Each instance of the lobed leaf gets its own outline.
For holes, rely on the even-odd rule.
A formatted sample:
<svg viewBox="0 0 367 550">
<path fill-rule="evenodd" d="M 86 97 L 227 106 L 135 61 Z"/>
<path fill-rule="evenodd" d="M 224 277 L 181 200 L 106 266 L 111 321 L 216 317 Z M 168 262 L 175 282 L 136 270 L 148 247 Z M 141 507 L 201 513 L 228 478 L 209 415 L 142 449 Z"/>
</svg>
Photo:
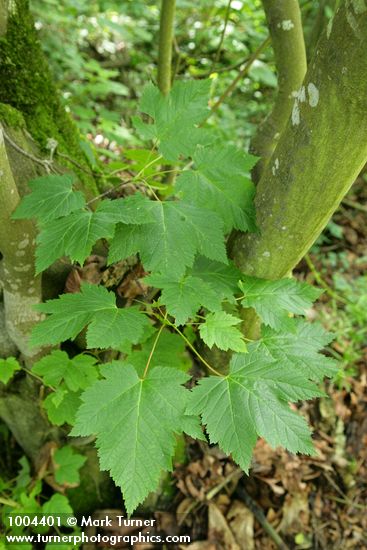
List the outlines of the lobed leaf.
<svg viewBox="0 0 367 550">
<path fill-rule="evenodd" d="M 118 347 L 120 343 L 127 340 L 137 344 L 145 329 L 149 324 L 148 319 L 136 307 L 120 308 L 116 307 L 115 295 L 101 286 L 83 283 L 81 287 L 81 292 L 74 294 L 63 294 L 58 299 L 50 300 L 43 304 L 36 306 L 38 310 L 50 315 L 45 320 L 34 327 L 31 337 L 31 345 L 36 346 L 47 344 L 55 344 L 70 339 L 74 339 L 87 324 L 87 347 L 92 348 L 99 348 Z"/>
<path fill-rule="evenodd" d="M 17 371 L 21 369 L 19 363 L 15 357 L 9 357 L 4 359 L 0 358 L 0 382 L 7 384 L 12 378 Z"/>
<path fill-rule="evenodd" d="M 289 312 L 297 314 L 305 315 L 305 310 L 311 307 L 313 302 L 319 297 L 322 291 L 305 283 L 299 282 L 293 279 L 283 279 L 274 281 L 256 278 L 255 277 L 243 276 L 239 286 L 245 296 L 241 303 L 245 308 L 254 308 L 264 323 L 276 330 L 290 331 L 294 330 L 294 319 L 289 317 Z"/>
<path fill-rule="evenodd" d="M 83 195 L 80 191 L 73 191 L 72 187 L 75 182 L 76 177 L 67 173 L 62 175 L 49 175 L 37 178 L 32 180 L 27 184 L 32 192 L 24 197 L 12 216 L 13 219 L 31 219 L 35 218 L 41 222 L 45 222 L 69 215 L 74 212 L 83 208 L 85 204 L 85 199 Z"/>
<path fill-rule="evenodd" d="M 226 234 L 234 228 L 244 231 L 256 231 L 254 201 L 255 188 L 248 175 L 249 170 L 254 164 L 257 158 L 239 150 L 231 145 L 220 144 L 205 148 L 199 146 L 193 155 L 194 169 L 184 171 L 177 180 L 177 189 L 182 192 L 184 199 L 198 206 L 208 208 L 213 211 L 222 219 Z"/>
<path fill-rule="evenodd" d="M 95 381 L 98 377 L 98 371 L 96 367 L 96 358 L 86 354 L 82 354 L 69 358 L 66 352 L 58 350 L 54 350 L 34 364 L 31 371 L 42 377 L 45 384 L 50 386 L 57 387 L 63 380 L 68 388 L 72 391 L 76 391 L 81 389 L 85 389 Z"/>
<path fill-rule="evenodd" d="M 183 385 L 189 377 L 176 369 L 156 367 L 148 373 L 146 378 L 140 379 L 134 367 L 115 361 L 103 369 L 104 380 L 97 382 L 82 395 L 83 403 L 78 412 L 76 423 L 71 434 L 83 436 L 95 434 L 102 470 L 109 470 L 116 484 L 121 487 L 128 513 L 131 514 L 150 492 L 157 488 L 162 471 L 171 469 L 176 440 L 175 435 L 183 430 L 187 395 Z"/>
<path fill-rule="evenodd" d="M 220 297 L 214 288 L 208 283 L 197 277 L 188 276 L 184 277 L 179 281 L 172 280 L 172 277 L 164 275 L 153 275 L 144 279 L 148 284 L 162 289 L 161 297 L 161 301 L 166 307 L 169 314 L 176 318 L 176 325 L 183 325 L 189 318 L 193 318 L 200 307 L 203 306 L 211 310 L 216 310 L 221 309 L 221 301 Z"/>
<path fill-rule="evenodd" d="M 293 452 L 301 452 L 307 454 L 314 454 L 310 431 L 306 421 L 297 413 L 289 408 L 281 369 L 275 370 L 270 360 L 258 351 L 233 357 L 230 366 L 230 371 L 227 377 L 210 377 L 202 379 L 194 389 L 187 412 L 193 414 L 200 414 L 207 429 L 211 443 L 218 443 L 224 452 L 232 455 L 234 460 L 247 472 L 249 468 L 253 449 L 256 442 L 257 436 L 264 437 L 273 447 L 282 446 Z M 305 393 L 312 392 L 306 379 L 303 389 Z M 261 366 L 263 376 L 253 375 Z M 301 390 L 295 383 L 296 392 Z M 294 387 L 291 391 L 294 398 Z M 270 373 L 266 375 L 268 368 Z"/>
<path fill-rule="evenodd" d="M 235 267 L 233 263 L 229 261 L 227 265 L 211 260 L 202 256 L 198 256 L 195 261 L 190 273 L 193 277 L 197 277 L 214 288 L 222 300 L 225 299 L 230 302 L 235 302 L 234 296 L 238 291 L 238 282 L 241 276 L 241 272 Z"/>
<path fill-rule="evenodd" d="M 55 472 L 54 476 L 56 482 L 63 485 L 66 484 L 69 486 L 77 486 L 80 482 L 79 470 L 83 466 L 87 459 L 86 457 L 74 451 L 73 447 L 65 446 L 56 450 L 53 456 L 53 459 L 55 467 Z"/>
<path fill-rule="evenodd" d="M 55 392 L 49 394 L 43 402 L 43 405 L 47 412 L 48 417 L 51 423 L 60 426 L 66 423 L 72 425 L 74 425 L 76 413 L 80 406 L 81 405 L 80 392 L 72 392 L 62 383 L 56 390 Z"/>
<path fill-rule="evenodd" d="M 109 259 L 110 263 L 118 261 L 138 252 L 146 269 L 170 274 L 172 278 L 178 279 L 184 275 L 186 268 L 193 265 L 196 253 L 226 264 L 227 260 L 224 242 L 224 236 L 220 219 L 213 213 L 180 201 L 159 202 L 151 201 L 151 211 L 156 221 L 139 226 L 119 225 L 110 246 Z"/>
<path fill-rule="evenodd" d="M 204 322 L 199 327 L 200 336 L 207 345 L 211 348 L 215 345 L 226 352 L 228 349 L 239 352 L 246 352 L 247 347 L 240 329 L 235 325 L 239 325 L 242 321 L 238 318 L 230 314 L 223 311 L 219 311 L 207 314 Z"/>
<path fill-rule="evenodd" d="M 294 322 L 294 331 L 290 333 L 279 333 L 268 327 L 262 327 L 262 338 L 258 341 L 251 344 L 251 348 L 261 351 L 265 356 L 279 361 L 295 370 L 299 370 L 308 378 L 318 382 L 322 380 L 325 376 L 331 378 L 335 376 L 339 369 L 335 360 L 319 353 L 333 338 L 332 334 L 325 331 L 319 323 L 310 323 L 297 318 Z"/>
<path fill-rule="evenodd" d="M 166 96 L 162 95 L 158 88 L 152 84 L 148 84 L 143 91 L 140 103 L 140 110 L 150 116 L 153 120 L 153 124 L 146 124 L 137 118 L 133 119 L 134 124 L 143 139 L 150 139 L 159 142 L 159 152 L 169 161 L 177 161 L 180 156 L 188 157 L 193 153 L 197 143 L 208 143 L 208 133 L 196 126 L 204 121 L 209 112 L 208 106 L 209 94 L 211 84 L 210 80 L 193 80 L 184 82 L 180 81 L 175 82 L 171 92 Z"/>
<path fill-rule="evenodd" d="M 91 253 L 93 245 L 101 238 L 111 238 L 114 232 L 115 224 L 113 219 L 106 210 L 106 207 L 102 201 L 95 212 L 83 210 L 72 213 L 65 217 L 50 221 L 42 226 L 41 231 L 37 237 L 36 262 L 36 269 L 38 274 L 51 265 L 55 261 L 64 256 L 68 256 L 72 261 L 76 261 L 82 264 L 86 258 Z"/>
</svg>

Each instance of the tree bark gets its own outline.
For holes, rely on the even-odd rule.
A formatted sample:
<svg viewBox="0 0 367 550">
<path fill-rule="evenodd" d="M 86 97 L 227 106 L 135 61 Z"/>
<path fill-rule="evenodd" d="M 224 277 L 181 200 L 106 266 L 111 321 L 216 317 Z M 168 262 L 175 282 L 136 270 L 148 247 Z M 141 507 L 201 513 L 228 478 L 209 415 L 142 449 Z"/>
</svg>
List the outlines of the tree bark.
<svg viewBox="0 0 367 550">
<path fill-rule="evenodd" d="M 6 330 L 0 339 L 0 357 L 21 354 L 20 360 L 30 367 L 41 351 L 32 349 L 27 345 L 32 326 L 39 321 L 39 315 L 33 309 L 33 305 L 42 301 L 43 290 L 40 277 L 34 274 L 35 225 L 27 220 L 12 220 L 11 216 L 21 197 L 26 193 L 28 180 L 46 173 L 41 158 L 49 155 L 49 140 L 57 140 L 57 149 L 77 163 L 78 167 L 63 156 L 57 158 L 57 169 L 63 163 L 64 168 L 77 174 L 80 187 L 91 197 L 97 193 L 96 180 L 90 170 L 87 160 L 80 145 L 80 135 L 75 125 L 62 106 L 40 46 L 26 0 L 0 0 L 0 240 L 0 284 L 3 288 L 3 302 L 0 311 L 0 327 L 5 325 Z M 64 430 L 51 425 L 42 407 L 41 386 L 27 374 L 21 373 L 6 385 L 0 383 L 0 417 L 8 426 L 18 443 L 35 465 L 44 444 L 50 440 L 59 444 L 65 441 Z M 89 512 L 111 501 L 111 494 L 115 491 L 109 476 L 95 467 L 98 461 L 95 449 L 83 445 L 80 450 L 90 458 L 81 473 L 81 486 L 71 491 L 71 496 L 76 512 Z"/>
<path fill-rule="evenodd" d="M 41 276 L 35 276 L 34 267 L 35 243 L 35 228 L 34 223 L 28 220 L 12 220 L 11 216 L 20 200 L 17 188 L 8 159 L 4 139 L 3 131 L 0 124 L 0 172 L 1 176 L 0 195 L 0 225 L 1 229 L 0 236 L 0 250 L 3 256 L 2 263 L 2 280 L 6 330 L 10 338 L 21 352 L 26 361 L 31 361 L 40 354 L 40 350 L 28 347 L 28 340 L 32 328 L 40 319 L 40 314 L 33 310 L 33 306 L 42 301 L 42 295 Z"/>
<path fill-rule="evenodd" d="M 278 94 L 272 111 L 260 126 L 251 143 L 251 152 L 262 158 L 256 166 L 253 173 L 255 181 L 258 181 L 275 148 L 278 140 L 285 127 L 293 106 L 294 96 L 298 91 L 304 78 L 307 67 L 306 55 L 300 10 L 298 0 L 263 0 L 263 5 L 272 42 L 278 78 Z"/>
<path fill-rule="evenodd" d="M 334 18 L 332 28 L 324 32 L 303 84 L 293 104 L 291 117 L 268 164 L 258 185 L 255 201 L 259 234 L 238 234 L 232 247 L 232 254 L 238 267 L 247 274 L 270 279 L 285 277 L 302 258 L 319 235 L 367 160 L 367 139 L 366 135 L 367 119 L 367 59 L 365 45 L 367 34 L 367 5 L 357 0 L 347 0 L 339 8 Z"/>
<path fill-rule="evenodd" d="M 307 39 L 307 55 L 309 59 L 314 53 L 318 41 L 323 31 L 329 23 L 329 19 L 328 17 L 327 10 L 334 12 L 335 8 L 336 0 L 320 0 L 319 5 L 313 26 Z"/>
</svg>

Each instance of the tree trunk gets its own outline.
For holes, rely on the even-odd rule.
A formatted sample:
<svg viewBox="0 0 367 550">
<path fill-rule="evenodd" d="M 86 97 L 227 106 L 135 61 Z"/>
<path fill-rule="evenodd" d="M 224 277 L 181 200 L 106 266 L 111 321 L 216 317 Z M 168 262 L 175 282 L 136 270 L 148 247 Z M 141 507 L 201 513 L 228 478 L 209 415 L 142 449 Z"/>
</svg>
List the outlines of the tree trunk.
<svg viewBox="0 0 367 550">
<path fill-rule="evenodd" d="M 259 234 L 237 234 L 232 247 L 232 254 L 238 266 L 247 274 L 270 279 L 276 279 L 288 275 L 320 234 L 367 160 L 367 82 L 365 76 L 367 72 L 367 59 L 365 45 L 367 33 L 367 7 L 364 2 L 347 0 L 339 8 L 334 18 L 332 27 L 325 32 L 319 43 L 304 82 L 294 102 L 291 117 L 270 160 L 259 183 L 255 201 Z"/>
<path fill-rule="evenodd" d="M 268 162 L 285 127 L 293 106 L 294 96 L 298 91 L 304 78 L 307 68 L 306 55 L 300 9 L 297 0 L 263 0 L 263 5 L 270 33 L 276 64 L 278 80 L 278 95 L 272 111 L 260 126 L 251 143 L 251 152 L 262 158 L 254 169 L 253 174 L 255 181 L 259 180 L 262 172 Z"/>
<path fill-rule="evenodd" d="M 40 314 L 33 310 L 34 305 L 42 302 L 41 276 L 35 276 L 34 267 L 35 243 L 35 228 L 34 223 L 28 220 L 12 220 L 11 215 L 19 203 L 20 199 L 7 156 L 3 132 L 0 124 L 0 171 L 1 175 L 0 198 L 1 207 L 0 212 L 0 250 L 2 254 L 2 279 L 5 322 L 8 335 L 23 355 L 26 361 L 30 361 L 39 354 L 40 350 L 29 348 L 28 339 L 32 328 L 41 319 Z"/>
<path fill-rule="evenodd" d="M 96 179 L 92 173 L 80 144 L 80 135 L 73 122 L 62 106 L 40 46 L 26 0 L 0 0 L 0 231 L 0 282 L 4 303 L 0 305 L 0 327 L 6 328 L 0 338 L 0 357 L 21 354 L 21 359 L 29 368 L 42 351 L 29 348 L 28 339 L 32 328 L 40 317 L 33 309 L 34 305 L 42 301 L 44 291 L 41 277 L 34 274 L 35 230 L 34 224 L 27 220 L 12 220 L 11 216 L 21 197 L 26 193 L 29 179 L 45 174 L 45 155 L 50 160 L 50 149 L 56 145 L 57 171 L 71 170 L 78 175 L 79 185 L 90 198 L 97 193 Z M 45 443 L 52 441 L 58 444 L 65 442 L 65 431 L 51 425 L 42 406 L 40 384 L 25 373 L 20 373 L 8 385 L 0 384 L 0 417 L 7 425 L 20 446 L 36 465 Z M 89 512 L 110 502 L 115 489 L 108 475 L 99 471 L 96 450 L 80 441 L 80 451 L 88 456 L 88 462 L 81 471 L 81 486 L 69 492 L 76 512 Z M 48 297 L 50 297 L 49 280 L 46 276 Z M 57 156 L 58 150 L 63 156 Z"/>
<path fill-rule="evenodd" d="M 320 0 L 319 5 L 314 23 L 308 37 L 307 42 L 307 55 L 309 59 L 314 53 L 318 41 L 322 33 L 330 21 L 327 11 L 334 12 L 335 8 L 336 0 Z"/>
</svg>

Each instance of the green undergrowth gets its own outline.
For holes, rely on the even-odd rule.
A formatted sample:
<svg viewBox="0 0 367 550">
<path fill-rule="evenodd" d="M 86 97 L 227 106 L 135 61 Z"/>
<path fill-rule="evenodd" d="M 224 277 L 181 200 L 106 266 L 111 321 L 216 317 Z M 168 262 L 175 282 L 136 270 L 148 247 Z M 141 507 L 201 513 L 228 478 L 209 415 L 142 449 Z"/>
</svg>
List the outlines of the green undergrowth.
<svg viewBox="0 0 367 550">
<path fill-rule="evenodd" d="M 108 245 L 107 265 L 117 264 L 135 256 L 144 266 L 141 284 L 151 290 L 126 307 L 119 307 L 115 294 L 101 285 L 82 282 L 80 292 L 63 294 L 36 307 L 46 316 L 32 331 L 30 342 L 35 348 L 75 340 L 85 328 L 87 352 L 71 358 L 65 352 L 54 351 L 33 365 L 32 374 L 41 378 L 48 389 L 43 404 L 50 421 L 58 426 L 73 426 L 70 436 L 83 437 L 95 436 L 101 469 L 109 471 L 116 485 L 122 489 L 127 512 L 132 513 L 158 485 L 163 472 L 172 470 L 177 438 L 183 433 L 218 445 L 246 472 L 250 470 L 253 449 L 259 436 L 265 438 L 273 447 L 282 446 L 294 453 L 315 454 L 311 432 L 305 418 L 288 404 L 325 395 L 318 385 L 324 377 L 334 378 L 338 370 L 334 360 L 320 353 L 333 337 L 317 324 L 311 324 L 301 318 L 320 295 L 320 290 L 289 278 L 271 281 L 248 276 L 240 272 L 227 256 L 226 239 L 233 229 L 255 232 L 254 187 L 248 175 L 257 159 L 223 140 L 218 132 L 205 126 L 208 113 L 209 80 L 176 82 L 169 95 L 163 96 L 153 84 L 146 85 L 138 110 L 146 116 L 134 118 L 134 124 L 148 148 L 129 153 L 132 194 L 111 200 L 104 197 L 93 211 L 82 193 L 75 190 L 73 177 L 51 175 L 30 181 L 31 193 L 24 198 L 13 215 L 14 219 L 36 219 L 39 231 L 36 244 L 36 273 L 42 272 L 60 258 L 67 256 L 82 266 L 96 243 L 103 238 Z M 244 329 L 241 314 L 242 308 L 255 310 L 262 323 L 260 339 L 254 341 Z M 210 348 L 216 347 L 232 356 L 225 370 L 204 359 L 198 350 L 202 342 Z M 194 355 L 206 369 L 199 381 L 189 373 L 185 352 Z M 99 350 L 113 350 L 117 359 L 101 364 Z M 175 168 L 176 180 L 167 185 L 164 178 L 170 166 Z"/>
</svg>

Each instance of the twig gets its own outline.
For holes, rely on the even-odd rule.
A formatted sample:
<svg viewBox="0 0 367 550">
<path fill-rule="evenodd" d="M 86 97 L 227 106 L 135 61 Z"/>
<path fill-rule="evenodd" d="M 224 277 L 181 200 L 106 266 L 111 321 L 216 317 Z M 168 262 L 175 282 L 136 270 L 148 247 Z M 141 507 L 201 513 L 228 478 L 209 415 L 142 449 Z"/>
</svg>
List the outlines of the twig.
<svg viewBox="0 0 367 550">
<path fill-rule="evenodd" d="M 27 158 L 28 158 L 34 162 L 41 165 L 48 173 L 52 170 L 52 161 L 47 160 L 39 158 L 26 151 L 16 144 L 9 136 L 5 131 L 4 128 L 2 130 L 5 140 L 18 152 Z"/>
<path fill-rule="evenodd" d="M 174 52 L 175 50 L 176 57 L 173 70 L 172 71 L 172 83 L 179 72 L 182 56 L 176 37 L 174 37 L 173 40 Z"/>
<path fill-rule="evenodd" d="M 323 471 L 322 474 L 327 480 L 332 487 L 341 495 L 342 499 L 338 499 L 339 500 L 352 507 L 361 508 L 359 509 L 364 509 L 366 508 L 361 505 L 353 502 L 340 488 L 337 484 L 327 472 Z M 337 498 L 338 497 L 333 497 L 329 497 L 332 498 L 336 500 Z"/>
<path fill-rule="evenodd" d="M 175 8 L 176 0 L 162 0 L 161 5 L 159 40 L 158 67 L 157 81 L 159 89 L 164 95 L 168 94 L 171 88 L 172 52 L 172 48 L 174 32 L 174 26 Z"/>
<path fill-rule="evenodd" d="M 196 509 L 198 510 L 207 503 L 215 496 L 234 478 L 238 476 L 239 478 L 243 476 L 243 471 L 239 468 L 232 472 L 221 482 L 210 490 L 205 496 L 205 501 L 193 501 L 184 513 L 182 518 L 179 519 L 179 525 L 182 525 L 191 512 L 192 512 Z"/>
<path fill-rule="evenodd" d="M 94 197 L 86 203 L 87 205 L 88 206 L 94 202 L 102 198 L 107 196 L 111 193 L 132 182 L 132 178 L 131 178 L 127 180 L 124 180 L 117 185 L 109 189 L 95 197 Z"/>
<path fill-rule="evenodd" d="M 339 503 L 341 503 L 345 505 L 348 505 L 350 508 L 354 508 L 365 511 L 366 510 L 366 506 L 361 504 L 355 503 L 352 501 L 347 500 L 344 498 L 340 498 L 332 495 L 328 495 L 328 499 L 333 500 Z"/>
<path fill-rule="evenodd" d="M 227 27 L 231 8 L 231 4 L 232 0 L 229 0 L 227 6 L 225 14 L 224 25 L 221 33 L 220 40 L 217 50 L 215 54 L 211 68 L 211 73 L 214 72 L 214 69 L 219 59 Z"/>
<path fill-rule="evenodd" d="M 171 323 L 167 318 L 166 323 L 174 329 L 184 340 L 187 345 L 200 360 L 208 369 L 216 375 L 222 377 L 223 379 L 224 375 L 218 371 L 207 362 L 196 349 L 186 337 L 178 328 L 175 324 Z"/>
<path fill-rule="evenodd" d="M 3 134 L 6 141 L 18 152 L 27 158 L 40 165 L 49 173 L 52 171 L 56 173 L 62 173 L 57 170 L 53 164 L 53 159 L 42 159 L 35 156 L 27 151 L 23 149 L 11 139 L 9 135 L 8 135 L 3 128 Z M 86 173 L 90 176 L 95 177 L 95 174 L 85 168 L 76 161 L 67 155 L 56 150 L 56 155 L 66 160 L 75 166 L 80 170 Z"/>
<path fill-rule="evenodd" d="M 342 203 L 355 209 L 359 210 L 363 212 L 367 212 L 367 206 L 359 204 L 359 203 L 349 199 L 345 198 L 344 198 L 342 202 Z"/>
<path fill-rule="evenodd" d="M 255 517 L 258 522 L 273 541 L 279 550 L 290 550 L 288 546 L 284 542 L 276 531 L 272 526 L 267 520 L 263 511 L 255 501 L 251 497 L 243 486 L 238 486 L 236 491 L 238 495 L 247 507 L 253 513 Z"/>
<path fill-rule="evenodd" d="M 67 155 L 58 151 L 56 151 L 56 155 L 66 160 L 85 173 L 94 178 L 96 175 L 91 171 L 87 169 L 80 164 L 76 161 Z"/>
<path fill-rule="evenodd" d="M 239 467 L 232 472 L 229 475 L 228 474 L 224 480 L 212 489 L 206 494 L 206 500 L 210 500 L 214 497 L 227 485 L 228 485 L 231 480 L 238 477 L 238 482 L 244 474 L 242 470 Z"/>
<path fill-rule="evenodd" d="M 344 304 L 349 304 L 348 300 L 345 299 L 336 293 L 326 282 L 321 275 L 317 270 L 310 257 L 307 253 L 304 258 L 317 283 L 323 288 L 325 289 L 326 293 L 334 299 Z"/>
<path fill-rule="evenodd" d="M 268 36 L 260 45 L 250 57 L 243 68 L 241 69 L 236 77 L 223 93 L 214 105 L 212 106 L 210 114 L 208 116 L 217 110 L 218 108 L 223 102 L 233 91 L 237 85 L 240 80 L 245 76 L 251 67 L 254 62 L 268 45 L 269 45 L 271 40 Z"/>
<path fill-rule="evenodd" d="M 240 68 L 241 67 L 249 60 L 248 55 L 245 59 L 241 59 L 241 60 L 231 65 L 220 67 L 215 70 L 215 73 L 223 73 Z M 209 77 L 212 73 L 212 71 L 210 70 L 203 73 L 200 73 L 200 78 L 205 78 Z"/>
<path fill-rule="evenodd" d="M 21 366 L 20 365 L 20 369 L 27 373 L 29 375 L 37 380 L 43 384 L 41 385 L 43 385 L 47 387 L 53 391 L 56 392 L 56 389 L 52 386 L 48 384 L 45 384 L 45 382 L 41 377 L 36 374 L 31 370 L 25 367 Z"/>
<path fill-rule="evenodd" d="M 15 508 L 19 508 L 20 506 L 20 504 L 16 502 L 11 499 L 7 499 L 2 497 L 0 497 L 0 502 L 1 504 Z"/>
</svg>

